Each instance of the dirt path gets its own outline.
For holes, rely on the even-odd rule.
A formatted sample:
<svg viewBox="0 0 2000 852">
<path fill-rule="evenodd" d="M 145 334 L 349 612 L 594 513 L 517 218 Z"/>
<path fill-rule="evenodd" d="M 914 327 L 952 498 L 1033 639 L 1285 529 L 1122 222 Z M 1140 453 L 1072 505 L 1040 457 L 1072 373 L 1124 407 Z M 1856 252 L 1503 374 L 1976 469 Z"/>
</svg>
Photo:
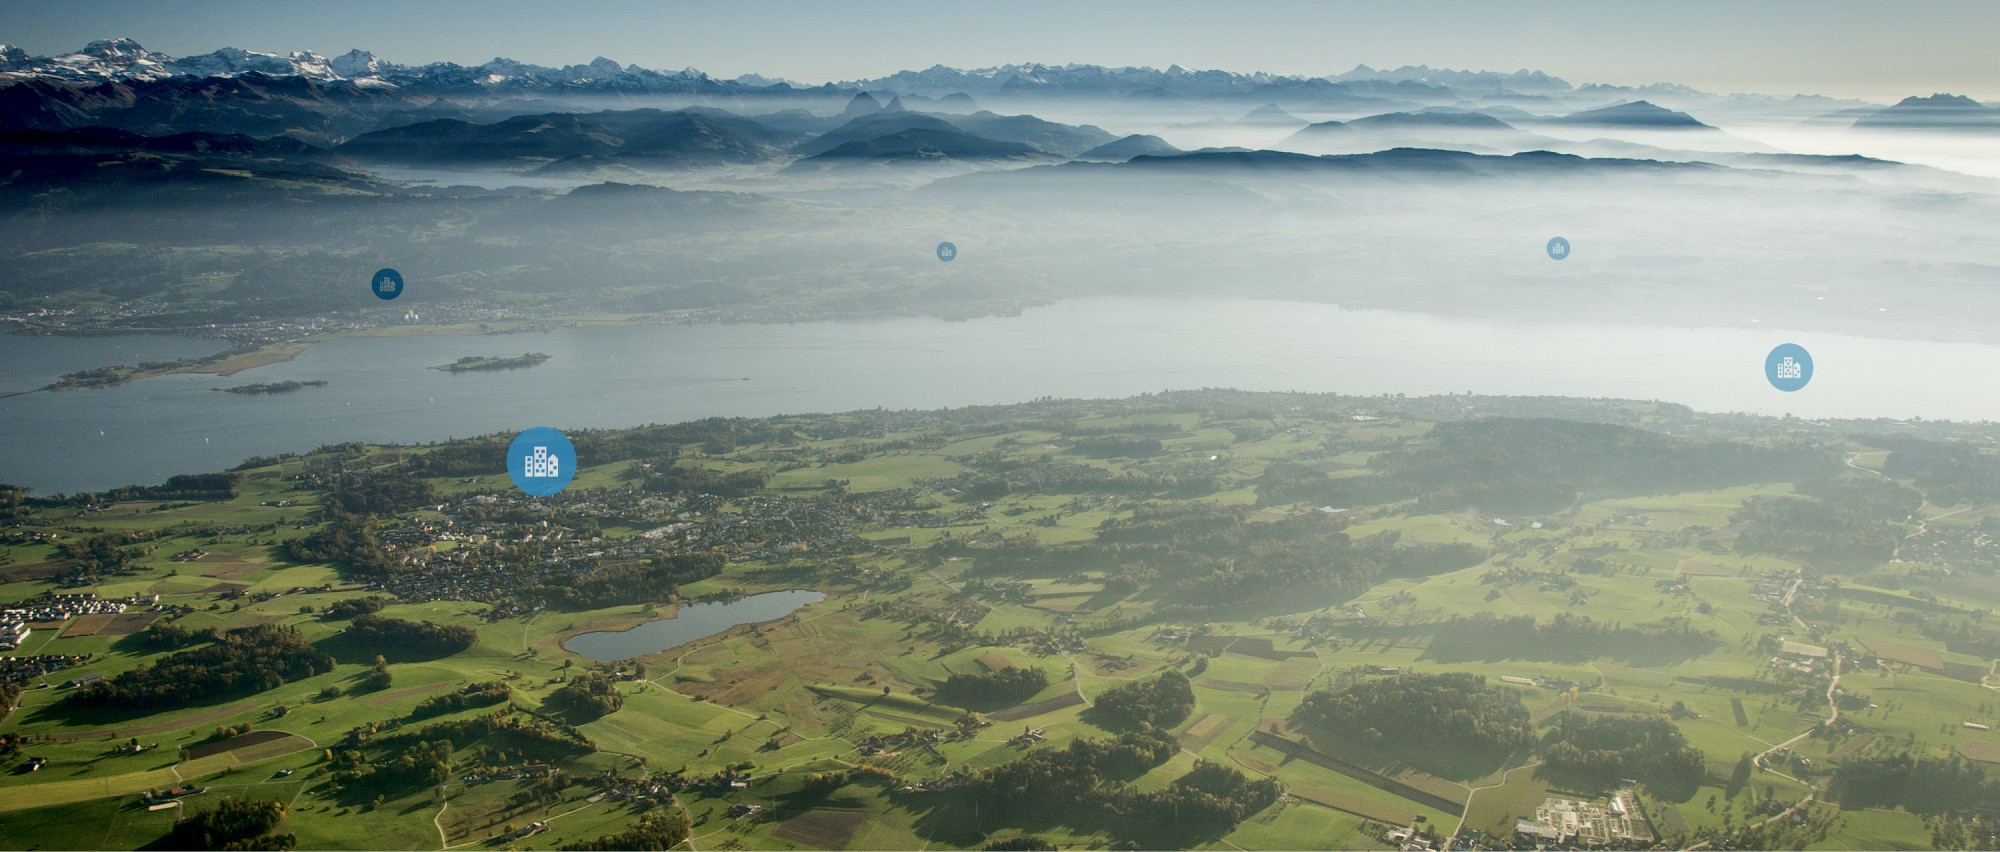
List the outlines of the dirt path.
<svg viewBox="0 0 2000 852">
<path fill-rule="evenodd" d="M 449 805 L 449 800 L 445 785 L 441 783 L 438 788 L 441 800 L 441 806 L 439 812 L 433 817 L 433 823 L 439 834 L 441 850 L 451 849 L 446 833 L 441 824 L 441 819 L 448 809 Z"/>
<path fill-rule="evenodd" d="M 1464 812 L 1452 833 L 1454 837 L 1464 829 L 1465 823 L 1472 809 L 1472 804 L 1474 800 L 1481 791 L 1505 786 L 1515 773 L 1536 768 L 1541 765 L 1541 760 L 1530 764 L 1507 771 L 1495 783 L 1471 788 L 1464 803 Z"/>
</svg>

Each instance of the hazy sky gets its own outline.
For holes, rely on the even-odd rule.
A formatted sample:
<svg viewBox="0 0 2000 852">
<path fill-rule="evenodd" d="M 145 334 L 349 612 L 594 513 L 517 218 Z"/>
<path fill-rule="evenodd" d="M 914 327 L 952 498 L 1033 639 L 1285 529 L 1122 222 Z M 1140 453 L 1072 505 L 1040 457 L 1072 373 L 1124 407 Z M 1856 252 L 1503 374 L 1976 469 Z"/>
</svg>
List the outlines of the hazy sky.
<svg viewBox="0 0 2000 852">
<path fill-rule="evenodd" d="M 307 49 L 330 55 L 359 47 L 396 62 L 453 61 L 472 65 L 498 56 L 551 65 L 586 62 L 598 56 L 654 68 L 696 67 L 722 78 L 752 72 L 813 83 L 875 76 L 938 64 L 967 68 L 1021 62 L 1147 65 L 1318 75 L 1341 72 L 1361 63 L 1379 67 L 1411 64 L 1491 70 L 1540 69 L 1572 81 L 1635 84 L 1669 81 L 1714 91 L 1811 93 L 1884 99 L 1946 91 L 2000 101 L 2000 3 L 1977 0 L 1881 2 L 1746 2 L 1739 0 L 1645 3 L 1563 0 L 1544 2 L 1216 2 L 1209 0 L 1086 3 L 1013 0 L 1006 2 L 645 2 L 641 0 L 490 0 L 457 3 L 386 0 L 296 3 L 279 0 L 0 0 L 0 40 L 42 55 L 71 51 L 94 39 L 125 35 L 175 56 L 227 46 L 273 52 Z"/>
</svg>

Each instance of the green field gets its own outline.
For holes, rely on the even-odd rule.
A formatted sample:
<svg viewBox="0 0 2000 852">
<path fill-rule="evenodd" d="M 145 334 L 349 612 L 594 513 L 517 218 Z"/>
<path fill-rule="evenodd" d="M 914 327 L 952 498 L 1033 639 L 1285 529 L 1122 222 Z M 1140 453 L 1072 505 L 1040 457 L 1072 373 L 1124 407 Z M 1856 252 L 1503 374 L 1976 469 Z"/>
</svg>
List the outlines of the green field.
<svg viewBox="0 0 2000 852">
<path fill-rule="evenodd" d="M 161 623 L 199 632 L 273 625 L 334 656 L 331 668 L 263 689 L 227 689 L 154 710 L 80 710 L 63 680 L 160 666 L 176 653 L 135 635 L 63 635 L 74 626 L 37 626 L 20 653 L 89 656 L 75 668 L 28 681 L 0 730 L 21 739 L 0 765 L 0 844 L 12 848 L 139 848 L 165 833 L 176 813 L 145 810 L 138 794 L 199 783 L 184 809 L 229 795 L 282 799 L 301 848 L 555 847 L 631 828 L 647 810 L 628 785 L 681 784 L 747 763 L 741 789 L 687 787 L 672 799 L 690 818 L 696 848 L 911 848 L 1030 833 L 1056 843 L 1099 846 L 1130 841 L 1207 848 L 1384 848 L 1391 823 L 1505 836 L 1548 795 L 1602 796 L 1552 782 L 1533 744 L 1494 764 L 1461 764 L 1427 745 L 1337 731 L 1299 749 L 1273 741 L 1316 690 L 1350 690 L 1385 671 L 1480 674 L 1522 707 L 1537 731 L 1565 709 L 1611 719 L 1663 714 L 1706 762 L 1698 784 L 1674 793 L 1640 789 L 1661 834 L 1734 832 L 1767 805 L 1826 791 L 1841 762 L 1888 754 L 2000 754 L 2000 739 L 1961 723 L 2000 724 L 2000 699 L 1976 676 L 2000 591 L 1983 573 L 1903 560 L 1825 569 L 1811 559 L 1743 546 L 1744 505 L 1798 497 L 1792 481 L 1760 481 L 1658 494 L 1579 491 L 1570 504 L 1534 511 L 1439 511 L 1408 497 L 1323 513 L 1345 480 L 1385 477 L 1375 458 L 1433 448 L 1436 419 L 1388 414 L 1376 399 L 1192 395 L 1126 408 L 971 414 L 949 424 L 863 414 L 783 419 L 783 436 L 678 439 L 676 470 L 727 494 L 640 490 L 659 471 L 619 458 L 582 472 L 572 500 L 521 518 L 481 507 L 507 487 L 493 471 L 431 475 L 425 505 L 371 516 L 369 531 L 398 563 L 431 566 L 382 579 L 330 560 L 296 560 L 288 543 L 321 530 L 338 487 L 316 477 L 341 466 L 395 479 L 437 448 L 331 450 L 242 470 L 233 497 L 30 503 L 10 520 L 0 568 L 58 566 L 0 584 L 0 600 L 33 603 L 52 593 L 159 597 Z M 1190 673 L 1195 705 L 1168 730 L 1182 751 L 1117 783 L 1141 794 L 1167 791 L 1204 761 L 1283 784 L 1288 796 L 1213 831 L 1174 838 L 1153 825 L 1061 811 L 1030 817 L 964 809 L 947 793 L 915 789 L 1120 732 L 1094 700 L 1172 669 Z M 340 789 L 331 755 L 404 732 L 483 717 L 493 706 L 412 719 L 418 705 L 493 680 L 508 685 L 511 719 L 570 728 L 594 750 L 562 761 L 558 780 L 480 778 L 483 768 L 535 762 L 483 741 L 454 745 L 441 786 L 387 788 L 379 801 Z M 719 571 L 655 595 L 518 607 L 519 595 L 549 595 L 545 578 L 506 594 L 421 592 L 428 571 L 585 558 L 593 566 L 649 564 L 619 547 L 722 554 Z M 807 587 L 827 595 L 819 604 L 619 663 L 592 664 L 563 646 L 579 633 L 633 628 L 688 602 Z M 1364 582 L 1237 599 L 1194 596 L 1202 571 L 1256 569 L 1281 532 L 1326 548 L 1374 548 Z M 389 687 L 367 687 L 375 650 L 353 647 L 333 605 L 373 595 L 392 596 L 377 616 L 471 631 L 471 649 L 440 654 L 388 648 Z M 1893 455 L 1863 442 L 1608 402 L 1594 416 L 1764 447 L 1815 440 L 1879 466 Z M 1812 839 L 1813 848 L 1928 848 L 1929 829 L 1904 809 L 1843 810 Z M 1483 643 L 1455 616 L 1586 618 L 1610 631 L 1591 645 Z M 1047 686 L 975 717 L 937 692 L 950 676 L 1039 669 Z M 1771 665 L 1781 641 L 1834 648 L 1850 700 L 1829 732 L 1828 675 Z M 1207 522 L 1265 537 L 1231 552 L 1143 551 L 1152 536 L 1181 536 Z M 584 716 L 561 702 L 565 683 L 591 670 L 617 676 L 618 711 Z M 1992 515 L 1953 506 L 1938 553 L 1976 548 Z M 192 760 L 180 753 L 242 725 L 293 736 Z M 1792 740 L 1799 763 L 1776 761 L 1731 791 L 1737 760 Z M 895 778 L 808 791 L 809 775 L 868 766 Z M 1468 554 L 1456 565 L 1402 567 L 1411 554 Z M 1889 525 L 1902 548 L 1931 547 L 1911 523 Z M 1101 435 L 1126 435 L 1121 454 L 1091 449 Z M 83 544 L 110 535 L 114 556 L 86 555 Z M 498 836 L 544 819 L 548 830 L 503 842 Z M 1789 610 L 1773 593 L 1800 586 Z"/>
</svg>

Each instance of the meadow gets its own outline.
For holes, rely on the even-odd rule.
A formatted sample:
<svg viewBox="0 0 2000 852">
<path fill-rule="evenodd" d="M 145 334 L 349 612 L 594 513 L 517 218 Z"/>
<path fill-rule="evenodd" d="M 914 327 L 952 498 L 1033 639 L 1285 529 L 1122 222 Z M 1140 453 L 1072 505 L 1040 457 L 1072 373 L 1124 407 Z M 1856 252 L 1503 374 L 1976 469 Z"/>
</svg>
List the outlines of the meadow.
<svg viewBox="0 0 2000 852">
<path fill-rule="evenodd" d="M 1793 481 L 1755 481 L 1663 493 L 1585 486 L 1566 505 L 1439 512 L 1415 496 L 1340 503 L 1341 488 L 1394 475 L 1393 459 L 1435 448 L 1435 416 L 1352 399 L 1300 412 L 1254 397 L 1073 406 L 1060 416 L 994 413 L 977 423 L 858 425 L 868 414 L 813 419 L 785 442 L 683 447 L 679 464 L 716 473 L 769 472 L 757 494 L 807 501 L 908 493 L 924 523 L 855 522 L 843 533 L 864 544 L 837 555 L 754 555 L 739 541 L 719 575 L 681 585 L 682 600 L 811 587 L 827 597 L 790 615 L 608 666 L 623 707 L 587 720 L 548 702 L 590 664 L 561 645 L 577 633 L 626 628 L 672 611 L 668 600 L 495 616 L 493 600 L 390 601 L 379 616 L 475 630 L 476 645 L 445 657 L 391 659 L 387 688 L 368 689 L 372 655 L 338 652 L 331 672 L 151 713 L 74 709 L 61 683 L 86 671 L 112 677 L 168 658 L 138 633 L 37 625 L 18 654 L 88 656 L 82 666 L 27 681 L 0 728 L 17 745 L 0 766 L 0 846 L 15 848 L 137 848 L 161 836 L 179 813 L 225 795 L 283 800 L 300 848 L 553 848 L 629 829 L 647 810 L 608 779 L 701 778 L 741 765 L 742 787 L 683 787 L 670 800 L 692 823 L 691 849 L 919 848 L 961 814 L 921 788 L 1120 731 L 1092 706 L 1106 691 L 1180 670 L 1192 678 L 1195 704 L 1170 730 L 1182 752 L 1127 782 L 1137 791 L 1166 790 L 1203 760 L 1281 782 L 1287 795 L 1222 832 L 1177 838 L 1185 848 L 1392 848 L 1381 832 L 1397 824 L 1504 837 L 1547 796 L 1602 797 L 1609 789 L 1569 789 L 1548 779 L 1533 748 L 1481 766 L 1359 735 L 1311 740 L 1292 726 L 1308 693 L 1412 674 L 1474 672 L 1520 701 L 1538 728 L 1566 709 L 1612 718 L 1665 713 L 1707 765 L 1691 792 L 1637 791 L 1661 843 L 1689 843 L 1763 820 L 1769 805 L 1825 792 L 1843 758 L 1896 751 L 2000 761 L 2000 734 L 1963 725 L 2000 723 L 1984 644 L 1954 637 L 1991 630 L 2000 584 L 1964 567 L 1894 559 L 1856 571 L 1738 547 L 1745 503 L 1796 496 Z M 340 565 L 290 560 L 286 543 L 319 529 L 327 493 L 300 478 L 329 460 L 309 455 L 244 469 L 229 499 L 136 499 L 32 505 L 7 522 L 0 602 L 29 602 L 52 592 L 157 600 L 166 622 L 194 631 L 274 625 L 337 651 L 350 621 L 327 616 L 333 604 L 382 592 Z M 1472 552 L 1459 567 L 1386 571 L 1362 585 L 1232 601 L 1192 597 L 1161 564 L 1140 572 L 1102 543 L 1152 516 L 1191 509 L 1231 514 L 1243 530 L 1302 529 L 1408 553 Z M 394 719 L 411 726 L 482 717 L 491 707 L 411 720 L 419 703 L 492 680 L 507 683 L 515 709 L 573 723 L 595 750 L 565 762 L 553 791 L 526 779 L 465 780 L 486 753 L 460 746 L 444 783 L 360 803 L 334 788 L 329 758 L 354 731 Z M 1462 617 L 1586 618 L 1609 629 L 1700 637 L 1699 644 L 1611 642 L 1589 648 L 1467 645 Z M 1817 848 L 1928 848 L 1932 837 L 1918 813 L 1876 808 L 1837 813 Z M 948 677 L 1013 667 L 1040 669 L 1048 685 L 1013 706 L 970 715 L 938 692 Z M 1099 847 L 1153 834 L 1110 820 L 1058 817 L 1014 824 L 980 815 L 981 837 L 1033 834 L 1054 844 Z M 1894 529 L 1903 542 L 1953 529 L 1993 546 L 1986 504 L 1928 504 Z M 1772 663 L 1781 641 L 1835 649 L 1846 699 L 1834 724 L 1826 669 L 1809 676 Z M 623 458 L 588 468 L 573 489 L 629 490 L 645 475 Z M 336 463 L 391 474 L 436 448 L 369 448 Z M 100 571 L 78 563 L 73 544 L 128 533 L 125 564 Z M 504 492 L 504 475 L 433 476 L 439 500 Z M 1858 477 L 1878 477 L 1890 454 L 1859 436 L 1834 440 Z M 225 726 L 286 735 L 192 757 Z M 1711 427 L 1768 446 L 1797 437 L 1775 422 Z M 810 776 L 868 766 L 896 778 L 815 788 Z M 592 530 L 610 544 L 645 533 L 653 522 L 605 517 Z M 1775 760 L 1734 784 L 1731 767 L 1785 743 L 1800 761 Z M 140 793 L 204 786 L 167 810 L 147 811 Z M 450 517 L 425 506 L 379 521 L 390 530 Z M 1310 470 L 1312 492 L 1284 498 L 1279 473 Z M 1133 441 L 1130 455 L 1093 451 L 1105 434 Z M 718 501 L 717 516 L 756 511 L 741 495 Z M 1621 403 L 1616 418 L 1666 416 Z M 473 545 L 441 538 L 425 554 Z M 500 838 L 538 820 L 545 831 Z M 1770 593 L 1799 583 L 1789 605 Z M 1217 558 L 1249 565 L 1250 549 Z"/>
</svg>

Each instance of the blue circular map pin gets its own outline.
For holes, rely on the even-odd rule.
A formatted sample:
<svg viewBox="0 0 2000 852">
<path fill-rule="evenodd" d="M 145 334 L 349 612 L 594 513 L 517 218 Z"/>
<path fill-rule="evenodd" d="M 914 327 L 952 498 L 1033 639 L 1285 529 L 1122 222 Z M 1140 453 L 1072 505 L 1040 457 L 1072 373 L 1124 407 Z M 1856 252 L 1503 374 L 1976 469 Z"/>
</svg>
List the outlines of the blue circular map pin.
<svg viewBox="0 0 2000 852">
<path fill-rule="evenodd" d="M 1782 391 L 1793 392 L 1802 389 L 1811 380 L 1813 373 L 1813 364 L 1810 354 L 1798 344 L 1786 343 L 1776 347 L 1767 355 L 1765 369 L 1767 378 L 1773 386 Z"/>
<path fill-rule="evenodd" d="M 398 271 L 392 268 L 385 268 L 378 271 L 372 278 L 370 287 L 372 292 L 379 298 L 383 300 L 392 300 L 398 297 L 404 290 L 404 280 Z"/>
<path fill-rule="evenodd" d="M 937 246 L 936 253 L 940 260 L 946 262 L 950 262 L 955 259 L 957 252 L 956 246 L 951 242 L 942 242 Z"/>
<path fill-rule="evenodd" d="M 1558 236 L 1550 239 L 1546 248 L 1548 255 L 1554 260 L 1562 260 L 1569 256 L 1571 249 L 1569 241 L 1565 237 Z"/>
<path fill-rule="evenodd" d="M 535 497 L 546 497 L 561 492 L 574 478 L 576 467 L 576 450 L 568 438 L 555 428 L 535 427 L 524 431 L 514 439 L 508 451 L 507 469 L 515 485 L 523 492 Z"/>
</svg>

